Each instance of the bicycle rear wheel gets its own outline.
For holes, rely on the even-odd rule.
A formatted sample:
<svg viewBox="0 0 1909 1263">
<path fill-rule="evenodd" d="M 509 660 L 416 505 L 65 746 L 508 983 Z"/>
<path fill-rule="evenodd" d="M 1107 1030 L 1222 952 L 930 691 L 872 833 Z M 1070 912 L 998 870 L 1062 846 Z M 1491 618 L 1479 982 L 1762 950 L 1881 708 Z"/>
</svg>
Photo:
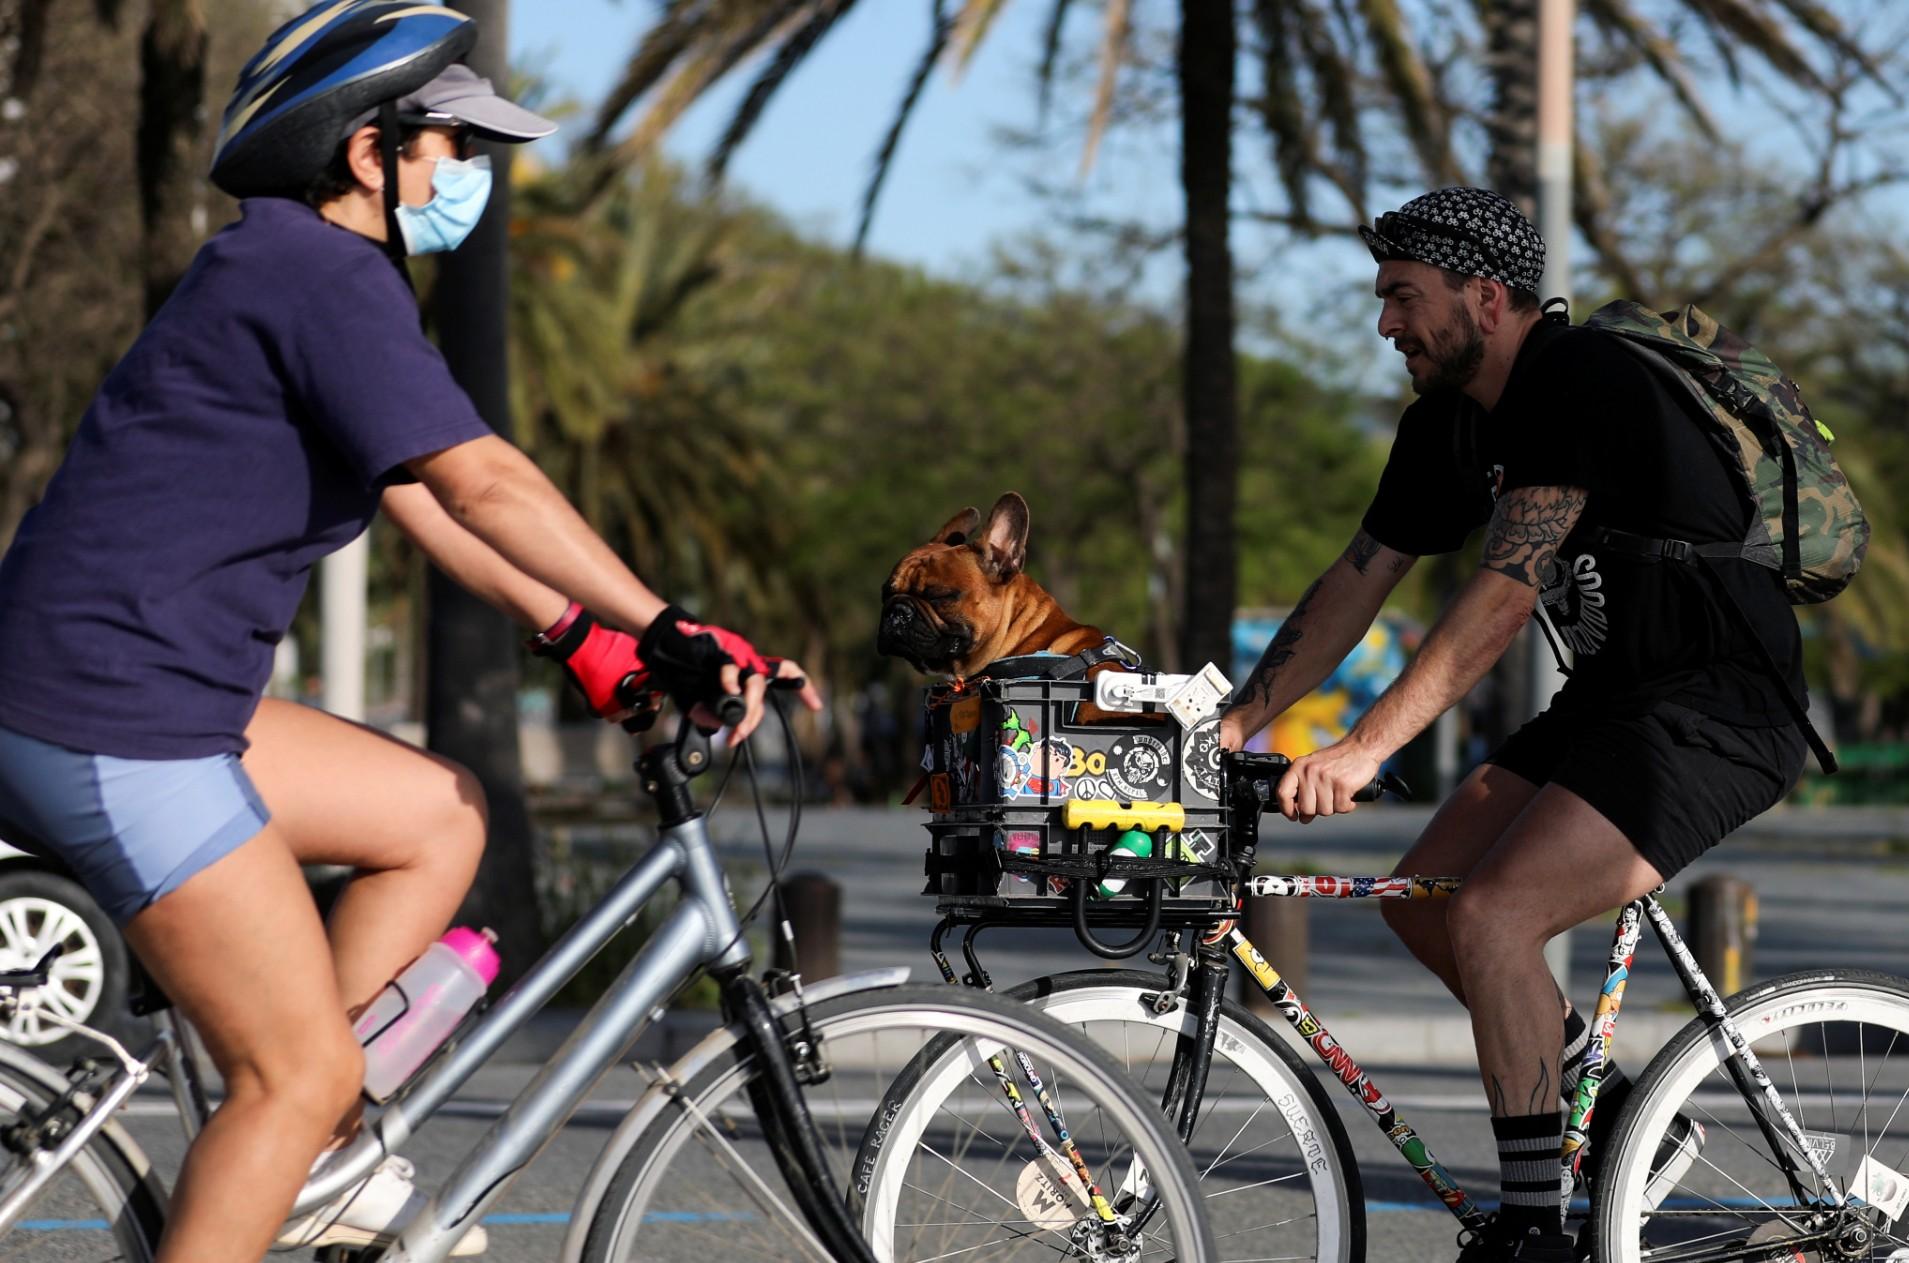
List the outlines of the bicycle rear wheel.
<svg viewBox="0 0 1909 1263">
<path fill-rule="evenodd" d="M 1727 1009 L 1836 1187 L 1891 1206 L 1838 1209 L 1799 1153 L 1802 1187 L 1794 1190 L 1777 1157 L 1793 1143 L 1772 1144 L 1728 1069 L 1731 1050 L 1725 1038 L 1700 1020 L 1685 1027 L 1645 1068 L 1613 1130 L 1592 1195 L 1598 1257 L 1617 1263 L 1664 1261 L 1909 1259 L 1909 1057 L 1909 983 L 1887 975 L 1831 968 L 1792 975 L 1747 989 L 1727 1001 Z M 1780 1137 L 1786 1129 L 1767 1107 L 1764 1116 Z"/>
<path fill-rule="evenodd" d="M 870 1244 L 883 1263 L 918 1263 L 947 1258 L 1218 1261 L 1187 1153 L 1159 1111 L 1130 1084 L 1103 1051 L 1030 1007 L 1003 998 L 942 987 L 907 987 L 853 993 L 810 1006 L 809 1019 L 832 1069 L 828 1081 L 805 1090 L 810 1109 L 845 1198 L 859 1158 L 898 1175 L 887 1201 L 850 1200 Z M 736 1045 L 686 1081 L 661 1086 L 668 1098 L 592 1209 L 582 1254 L 591 1263 L 730 1260 L 826 1260 L 782 1180 L 746 1091 L 758 1071 L 748 1050 Z M 1010 1048 L 1026 1054 L 1059 1109 L 1093 1179 L 1111 1189 L 1136 1170 L 1148 1173 L 1155 1210 L 1133 1234 L 1105 1231 L 1068 1165 L 1045 1156 L 1026 1133 L 986 1062 Z M 942 1094 L 940 1109 L 898 1122 L 876 1115 L 890 1084 L 922 1051 L 952 1034 L 958 1041 L 965 1088 Z M 1052 1144 L 1033 1093 L 1016 1073 L 1033 1122 Z"/>
<path fill-rule="evenodd" d="M 117 1261 L 147 1263 L 155 1256 L 164 1220 L 165 1197 L 138 1149 L 107 1130 L 96 1136 L 29 1206 L 24 1217 L 11 1231 L 0 1233 L 0 1256 L 12 1263 L 52 1263 L 57 1260 Z M 59 1072 L 16 1049 L 0 1044 L 0 1203 L 22 1185 L 35 1168 L 34 1155 L 43 1151 L 29 1143 L 20 1124 L 56 1101 L 67 1085 Z"/>
</svg>

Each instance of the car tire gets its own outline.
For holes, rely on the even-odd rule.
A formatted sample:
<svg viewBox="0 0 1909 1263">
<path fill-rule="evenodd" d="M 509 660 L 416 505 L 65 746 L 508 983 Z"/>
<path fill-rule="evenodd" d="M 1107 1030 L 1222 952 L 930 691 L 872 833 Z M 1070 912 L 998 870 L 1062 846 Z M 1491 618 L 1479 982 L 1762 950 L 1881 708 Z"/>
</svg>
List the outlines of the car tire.
<svg viewBox="0 0 1909 1263">
<path fill-rule="evenodd" d="M 99 1028 L 118 1029 L 128 1017 L 126 1003 L 130 972 L 128 950 L 116 926 L 81 886 L 68 878 L 28 868 L 0 869 L 0 970 L 30 969 L 56 941 L 67 949 L 53 965 L 50 986 L 24 993 L 13 1017 L 0 1021 L 0 1039 L 36 1050 L 42 1056 L 87 1042 L 43 1018 L 47 1011 Z"/>
</svg>

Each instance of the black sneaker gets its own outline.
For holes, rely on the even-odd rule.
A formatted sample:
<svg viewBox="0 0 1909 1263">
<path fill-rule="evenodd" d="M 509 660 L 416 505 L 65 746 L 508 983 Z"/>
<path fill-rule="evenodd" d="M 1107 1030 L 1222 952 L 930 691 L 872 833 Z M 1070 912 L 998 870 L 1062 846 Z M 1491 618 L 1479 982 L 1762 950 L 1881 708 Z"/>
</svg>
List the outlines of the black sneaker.
<svg viewBox="0 0 1909 1263">
<path fill-rule="evenodd" d="M 1495 1214 L 1483 1232 L 1462 1231 L 1459 1237 L 1460 1252 L 1456 1263 L 1576 1263 L 1575 1239 L 1566 1233 L 1546 1234 L 1535 1228 L 1515 1239 L 1510 1233 L 1499 1231 Z"/>
</svg>

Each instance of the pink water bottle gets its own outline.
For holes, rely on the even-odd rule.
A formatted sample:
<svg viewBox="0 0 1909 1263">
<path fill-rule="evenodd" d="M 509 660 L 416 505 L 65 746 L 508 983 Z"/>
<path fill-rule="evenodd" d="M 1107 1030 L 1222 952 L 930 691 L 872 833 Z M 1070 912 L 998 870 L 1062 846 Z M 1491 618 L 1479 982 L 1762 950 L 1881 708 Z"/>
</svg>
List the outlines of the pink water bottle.
<svg viewBox="0 0 1909 1263">
<path fill-rule="evenodd" d="M 353 1030 L 364 1049 L 366 1062 L 364 1093 L 379 1104 L 390 1098 L 450 1035 L 466 1013 L 482 998 L 501 968 L 494 934 L 489 928 L 479 931 L 455 926 L 400 973 L 358 1018 Z"/>
</svg>

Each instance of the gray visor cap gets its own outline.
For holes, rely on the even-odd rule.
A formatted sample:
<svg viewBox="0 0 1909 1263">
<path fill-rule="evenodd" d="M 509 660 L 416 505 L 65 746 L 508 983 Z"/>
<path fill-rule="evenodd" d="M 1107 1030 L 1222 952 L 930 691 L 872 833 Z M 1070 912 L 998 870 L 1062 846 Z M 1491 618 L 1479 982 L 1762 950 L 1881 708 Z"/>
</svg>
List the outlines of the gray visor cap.
<svg viewBox="0 0 1909 1263">
<path fill-rule="evenodd" d="M 556 132 L 558 124 L 496 95 L 489 80 L 485 79 L 461 63 L 449 66 L 430 82 L 395 103 L 402 122 L 446 126 L 467 125 L 484 138 L 510 143 L 524 143 Z M 358 116 L 345 131 L 348 136 L 377 117 L 375 109 Z"/>
</svg>

